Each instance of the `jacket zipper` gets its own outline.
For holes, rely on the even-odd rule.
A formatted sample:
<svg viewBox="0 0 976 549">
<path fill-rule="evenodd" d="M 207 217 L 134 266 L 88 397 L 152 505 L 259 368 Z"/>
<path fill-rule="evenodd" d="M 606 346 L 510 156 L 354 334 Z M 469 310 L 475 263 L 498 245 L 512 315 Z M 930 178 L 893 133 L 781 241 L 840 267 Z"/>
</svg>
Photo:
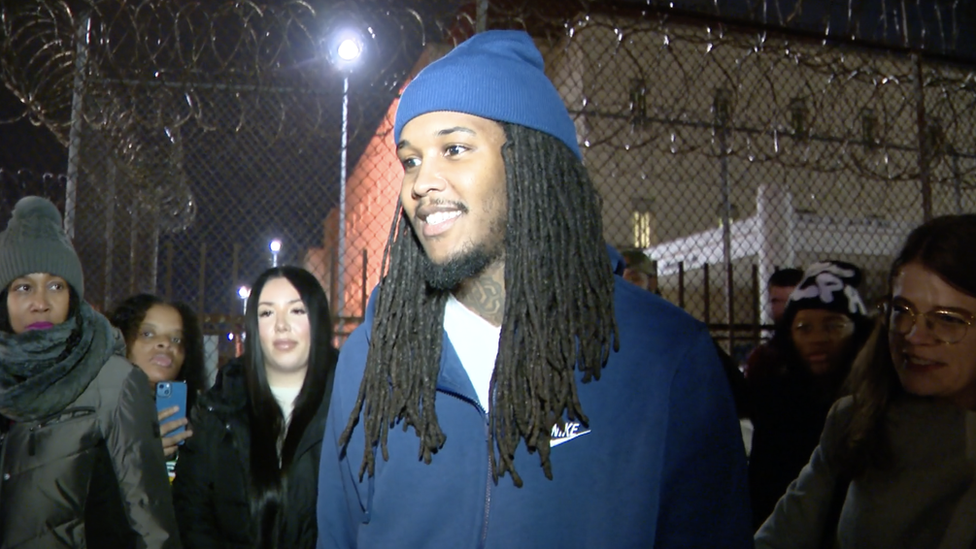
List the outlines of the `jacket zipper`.
<svg viewBox="0 0 976 549">
<path fill-rule="evenodd" d="M 5 458 L 7 451 L 7 436 L 9 431 L 12 427 L 13 423 L 0 417 L 0 422 L 6 422 L 5 430 L 0 430 L 0 501 L 2 501 L 3 488 L 8 479 L 5 467 Z"/>
<path fill-rule="evenodd" d="M 493 468 L 491 462 L 491 453 L 493 449 L 490 445 L 490 424 L 487 413 L 478 401 L 473 400 L 465 395 L 439 386 L 437 390 L 454 397 L 468 402 L 475 406 L 480 412 L 485 422 L 485 431 L 488 467 L 485 488 L 485 504 L 481 537 L 479 545 L 479 549 L 483 549 L 486 544 L 490 511 L 492 478 L 493 476 Z"/>
<path fill-rule="evenodd" d="M 481 540 L 479 547 L 483 549 L 486 544 L 491 498 L 491 491 L 493 472 L 491 456 L 493 449 L 490 444 L 491 440 L 490 433 L 490 423 L 488 423 L 486 417 L 486 425 L 485 429 L 488 452 L 488 472 L 486 481 L 485 500 L 485 507 L 483 521 L 483 526 Z M 481 412 L 487 416 L 483 410 Z"/>
</svg>

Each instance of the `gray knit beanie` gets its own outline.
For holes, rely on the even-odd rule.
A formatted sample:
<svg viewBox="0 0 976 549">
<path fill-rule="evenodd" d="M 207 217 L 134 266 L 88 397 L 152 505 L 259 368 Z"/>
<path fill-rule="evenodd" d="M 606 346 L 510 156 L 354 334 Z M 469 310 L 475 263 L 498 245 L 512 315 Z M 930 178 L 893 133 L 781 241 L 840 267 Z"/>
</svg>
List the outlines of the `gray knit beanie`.
<svg viewBox="0 0 976 549">
<path fill-rule="evenodd" d="M 55 205 L 48 200 L 37 196 L 29 196 L 18 201 L 5 231 L 0 234 L 0 291 L 7 289 L 11 282 L 21 276 L 33 273 L 47 273 L 62 277 L 77 294 L 79 298 L 84 299 L 84 288 L 81 262 L 63 228 L 61 216 Z"/>
</svg>

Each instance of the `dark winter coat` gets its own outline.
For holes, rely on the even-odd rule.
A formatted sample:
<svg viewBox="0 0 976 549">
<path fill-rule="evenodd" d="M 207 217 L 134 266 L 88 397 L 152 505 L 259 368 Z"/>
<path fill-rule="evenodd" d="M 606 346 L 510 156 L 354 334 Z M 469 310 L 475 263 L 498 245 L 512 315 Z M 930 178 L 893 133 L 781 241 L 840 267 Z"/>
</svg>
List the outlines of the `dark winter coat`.
<svg viewBox="0 0 976 549">
<path fill-rule="evenodd" d="M 138 547 L 178 548 L 179 544 L 161 443 L 155 428 L 156 414 L 146 375 L 121 357 L 116 356 L 109 359 L 83 393 L 63 411 L 41 420 L 12 423 L 4 435 L 0 460 L 4 480 L 0 489 L 0 547 L 49 549 L 59 547 L 81 548 L 86 546 L 86 523 L 84 512 L 96 496 L 112 489 L 120 492 Z"/>
<path fill-rule="evenodd" d="M 106 318 L 81 301 L 74 316 L 54 327 L 17 334 L 0 331 L 0 510 L 0 548 L 37 549 L 102 547 L 90 539 L 97 529 L 126 524 L 130 542 L 142 549 L 178 549 L 180 545 L 153 400 L 147 375 L 120 356 L 124 351 L 123 339 Z M 115 512 L 109 522 L 89 513 L 106 494 L 114 496 Z"/>
<path fill-rule="evenodd" d="M 248 413 L 248 399 L 242 361 L 234 361 L 221 368 L 221 383 L 202 396 L 192 415 L 193 436 L 188 439 L 180 451 L 173 488 L 180 532 L 184 548 L 253 548 L 257 526 L 252 519 L 249 494 L 250 480 L 250 433 Z M 287 497 L 284 510 L 283 540 L 279 549 L 314 549 L 317 537 L 315 509 L 319 460 L 331 386 L 331 377 L 322 404 L 303 434 L 286 480 Z"/>
<path fill-rule="evenodd" d="M 751 405 L 754 430 L 749 464 L 750 492 L 752 501 L 754 527 L 758 528 L 767 518 L 792 481 L 796 479 L 818 444 L 828 412 L 838 395 L 843 378 L 835 375 L 827 379 L 818 379 L 798 366 L 779 374 L 753 380 Z"/>
</svg>

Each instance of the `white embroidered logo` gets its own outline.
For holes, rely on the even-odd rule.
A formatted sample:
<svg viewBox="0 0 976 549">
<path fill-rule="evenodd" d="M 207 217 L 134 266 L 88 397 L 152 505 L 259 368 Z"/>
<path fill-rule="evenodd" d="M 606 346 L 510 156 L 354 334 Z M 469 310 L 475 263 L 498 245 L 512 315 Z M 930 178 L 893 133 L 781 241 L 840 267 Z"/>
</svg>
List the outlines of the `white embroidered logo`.
<svg viewBox="0 0 976 549">
<path fill-rule="evenodd" d="M 843 268 L 831 263 L 814 263 L 805 272 L 805 278 L 801 285 L 813 277 L 813 282 L 804 287 L 795 289 L 788 299 L 795 301 L 811 298 L 819 298 L 822 303 L 829 304 L 833 302 L 835 292 L 841 291 L 848 298 L 848 309 L 851 314 L 867 315 L 867 310 L 855 288 L 845 285 L 841 278 L 850 278 L 854 276 L 855 271 Z"/>
<path fill-rule="evenodd" d="M 566 422 L 562 429 L 558 423 L 552 427 L 550 438 L 550 448 L 554 447 L 591 432 L 591 430 L 585 427 L 579 422 Z"/>
</svg>

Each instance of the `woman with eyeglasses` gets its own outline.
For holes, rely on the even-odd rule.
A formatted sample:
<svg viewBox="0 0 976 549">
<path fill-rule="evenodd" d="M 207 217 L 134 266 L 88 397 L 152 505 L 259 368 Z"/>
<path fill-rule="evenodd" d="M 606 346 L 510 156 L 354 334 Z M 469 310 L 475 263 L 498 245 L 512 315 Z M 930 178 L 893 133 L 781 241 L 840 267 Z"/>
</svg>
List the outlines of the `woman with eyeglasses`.
<svg viewBox="0 0 976 549">
<path fill-rule="evenodd" d="M 861 279 L 861 271 L 850 263 L 832 261 L 812 264 L 804 273 L 803 279 L 790 295 L 770 346 L 781 359 L 779 369 L 768 376 L 749 379 L 752 401 L 751 419 L 754 427 L 749 467 L 754 527 L 759 527 L 806 463 L 818 442 L 828 411 L 837 398 L 855 357 L 870 334 L 872 325 L 857 289 Z"/>
<path fill-rule="evenodd" d="M 973 483 L 976 458 L 976 330 L 973 326 L 976 307 L 976 214 L 938 217 L 913 230 L 889 272 L 890 296 L 873 334 L 855 362 L 850 378 L 851 396 L 843 398 L 832 407 L 819 443 L 808 463 L 756 536 L 756 548 L 885 547 L 940 548 L 972 548 L 976 531 L 976 490 Z"/>
</svg>

